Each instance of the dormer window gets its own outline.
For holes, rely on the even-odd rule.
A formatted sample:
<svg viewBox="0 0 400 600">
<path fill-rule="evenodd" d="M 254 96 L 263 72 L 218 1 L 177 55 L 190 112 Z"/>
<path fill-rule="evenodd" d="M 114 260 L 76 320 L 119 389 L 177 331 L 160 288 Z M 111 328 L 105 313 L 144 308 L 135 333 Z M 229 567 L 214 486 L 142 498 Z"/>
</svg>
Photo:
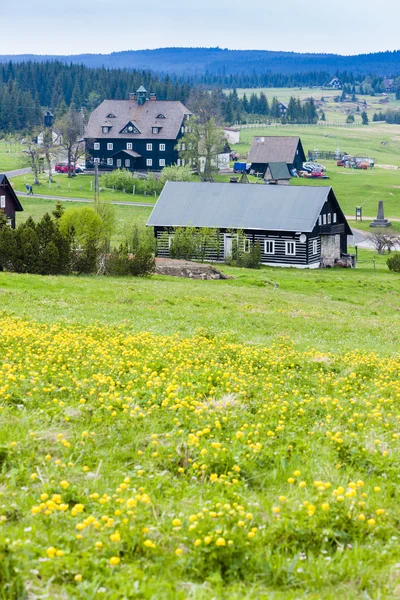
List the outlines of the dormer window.
<svg viewBox="0 0 400 600">
<path fill-rule="evenodd" d="M 115 118 L 115 115 L 111 113 L 107 115 L 107 118 Z"/>
<path fill-rule="evenodd" d="M 107 126 L 103 126 L 102 129 L 103 134 L 105 134 L 109 133 L 109 132 L 111 128 L 112 127 Z"/>
<path fill-rule="evenodd" d="M 125 134 L 140 134 L 140 132 L 137 128 L 133 123 L 129 122 L 121 131 L 120 133 Z"/>
<path fill-rule="evenodd" d="M 161 128 L 159 127 L 152 127 L 152 133 L 154 134 L 158 134 L 160 132 Z"/>
<path fill-rule="evenodd" d="M 164 119 L 166 118 L 165 115 L 161 114 L 160 113 L 157 117 L 157 119 Z"/>
</svg>

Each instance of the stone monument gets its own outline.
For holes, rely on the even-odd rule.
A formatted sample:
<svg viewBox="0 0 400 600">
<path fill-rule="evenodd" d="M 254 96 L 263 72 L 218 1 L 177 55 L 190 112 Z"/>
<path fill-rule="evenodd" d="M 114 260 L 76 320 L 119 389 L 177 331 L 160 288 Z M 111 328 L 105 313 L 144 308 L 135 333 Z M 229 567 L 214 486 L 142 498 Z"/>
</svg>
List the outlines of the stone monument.
<svg viewBox="0 0 400 600">
<path fill-rule="evenodd" d="M 391 222 L 384 218 L 384 213 L 383 202 L 384 201 L 380 200 L 378 206 L 378 211 L 377 218 L 373 221 L 370 223 L 370 227 L 374 227 L 381 228 L 389 227 L 392 225 Z"/>
</svg>

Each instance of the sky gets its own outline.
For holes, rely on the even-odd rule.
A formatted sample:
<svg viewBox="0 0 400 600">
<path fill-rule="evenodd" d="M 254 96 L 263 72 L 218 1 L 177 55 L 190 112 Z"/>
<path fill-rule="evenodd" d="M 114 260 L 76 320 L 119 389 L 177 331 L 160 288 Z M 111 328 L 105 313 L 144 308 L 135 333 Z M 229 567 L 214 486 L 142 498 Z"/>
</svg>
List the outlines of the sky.
<svg viewBox="0 0 400 600">
<path fill-rule="evenodd" d="M 46 0 L 11 0 L 2 10 L 1 54 L 53 54 L 109 53 L 115 51 L 179 46 L 214 47 L 237 49 L 255 49 L 354 54 L 400 49 L 399 28 L 400 0 L 361 0 L 349 2 L 330 0 L 287 0 L 283 3 L 272 0 L 84 0 L 78 2 L 58 2 Z"/>
</svg>

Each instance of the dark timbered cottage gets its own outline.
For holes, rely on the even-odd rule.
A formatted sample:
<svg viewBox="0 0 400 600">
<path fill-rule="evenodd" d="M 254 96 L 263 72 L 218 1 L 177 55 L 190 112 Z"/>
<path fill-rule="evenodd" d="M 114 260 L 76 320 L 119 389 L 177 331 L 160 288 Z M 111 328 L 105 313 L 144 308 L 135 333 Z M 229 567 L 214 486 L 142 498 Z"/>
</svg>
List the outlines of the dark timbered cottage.
<svg viewBox="0 0 400 600">
<path fill-rule="evenodd" d="M 179 101 L 158 101 L 155 94 L 150 94 L 141 86 L 136 93 L 130 95 L 128 100 L 106 100 L 92 112 L 85 133 L 85 140 L 87 157 L 86 168 L 92 168 L 96 162 L 101 170 L 111 170 L 117 168 L 124 168 L 130 170 L 160 171 L 164 166 L 168 166 L 178 162 L 177 141 L 187 132 L 188 120 L 191 115 L 190 111 Z"/>
<path fill-rule="evenodd" d="M 321 266 L 333 266 L 347 251 L 347 235 L 353 234 L 331 187 L 280 186 L 276 185 L 235 185 L 223 183 L 168 182 L 160 196 L 147 223 L 154 231 L 157 241 L 157 255 L 163 257 L 168 257 L 175 229 L 181 227 L 212 228 L 218 239 L 206 253 L 206 260 L 223 262 L 230 255 L 239 230 L 244 234 L 243 251 L 250 252 L 251 244 L 260 243 L 261 251 L 261 262 L 266 265 L 305 268 L 317 268 Z"/>
<path fill-rule="evenodd" d="M 251 168 L 254 172 L 262 174 L 264 176 L 270 163 L 285 163 L 291 172 L 294 168 L 298 171 L 302 169 L 303 163 L 306 159 L 303 147 L 299 137 L 291 136 L 268 136 L 266 137 L 254 137 L 252 143 L 248 156 L 247 162 L 251 164 Z"/>
<path fill-rule="evenodd" d="M 9 221 L 11 227 L 15 229 L 15 213 L 18 212 L 23 211 L 23 208 L 17 196 L 6 175 L 0 173 L 0 210 L 4 212 L 6 216 Z"/>
</svg>

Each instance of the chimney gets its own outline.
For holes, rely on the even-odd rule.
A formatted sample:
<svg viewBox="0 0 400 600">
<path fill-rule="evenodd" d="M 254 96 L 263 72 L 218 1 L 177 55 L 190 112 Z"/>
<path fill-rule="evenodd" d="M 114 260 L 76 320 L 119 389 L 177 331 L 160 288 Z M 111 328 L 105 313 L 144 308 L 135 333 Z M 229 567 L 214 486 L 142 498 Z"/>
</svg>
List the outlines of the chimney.
<svg viewBox="0 0 400 600">
<path fill-rule="evenodd" d="M 149 97 L 150 101 L 156 101 L 157 99 L 157 97 L 155 93 L 150 93 Z"/>
<path fill-rule="evenodd" d="M 132 92 L 134 93 L 129 93 L 129 100 L 132 101 L 136 100 L 136 93 Z"/>
</svg>

